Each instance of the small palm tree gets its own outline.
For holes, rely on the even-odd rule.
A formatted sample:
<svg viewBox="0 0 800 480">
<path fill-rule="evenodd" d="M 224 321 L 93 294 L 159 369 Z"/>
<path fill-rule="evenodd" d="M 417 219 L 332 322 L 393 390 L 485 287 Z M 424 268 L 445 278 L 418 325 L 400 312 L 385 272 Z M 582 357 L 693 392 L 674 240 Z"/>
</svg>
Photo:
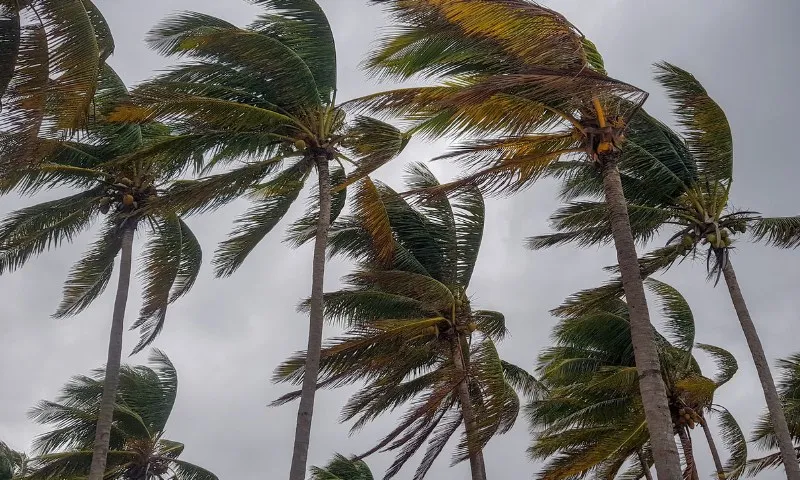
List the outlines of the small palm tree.
<svg viewBox="0 0 800 480">
<path fill-rule="evenodd" d="M 639 272 L 618 164 L 630 121 L 645 99 L 647 93 L 607 75 L 598 49 L 561 15 L 527 0 L 425 1 L 373 0 L 387 5 L 400 27 L 387 37 L 367 61 L 367 66 L 378 76 L 401 80 L 420 75 L 440 81 L 436 86 L 404 89 L 373 95 L 359 100 L 360 107 L 412 120 L 415 131 L 431 136 L 460 135 L 473 137 L 444 156 L 461 162 L 468 171 L 451 184 L 427 191 L 431 195 L 476 184 L 489 193 L 510 194 L 530 186 L 556 163 L 563 166 L 590 165 L 596 177 L 602 178 L 606 203 L 612 214 L 612 233 L 632 314 L 632 328 L 643 397 L 657 468 L 662 479 L 677 479 L 680 475 L 679 454 L 670 434 L 671 425 L 663 381 L 658 373 L 658 355 L 653 341 L 646 299 Z M 643 156 L 642 161 L 657 164 L 659 159 Z M 654 176 L 665 175 L 654 167 Z"/>
<path fill-rule="evenodd" d="M 733 148 L 731 130 L 723 110 L 709 95 L 697 79 L 688 72 L 668 63 L 657 64 L 657 79 L 667 90 L 675 105 L 675 114 L 685 131 L 688 150 L 678 152 L 677 159 L 690 152 L 689 162 L 682 162 L 689 173 L 666 182 L 682 192 L 671 199 L 647 196 L 648 186 L 652 181 L 645 172 L 631 179 L 628 186 L 637 192 L 634 200 L 629 206 L 634 236 L 643 241 L 651 240 L 658 232 L 672 235 L 666 247 L 655 249 L 640 260 L 641 273 L 645 276 L 667 269 L 684 258 L 693 257 L 702 249 L 706 248 L 706 262 L 709 274 L 724 278 L 753 358 L 776 431 L 789 478 L 800 479 L 800 467 L 796 463 L 791 438 L 765 353 L 739 285 L 730 257 L 735 237 L 749 231 L 752 238 L 780 248 L 795 248 L 800 245 L 800 217 L 764 218 L 755 212 L 732 209 L 728 201 L 733 178 Z M 609 211 L 602 201 L 580 199 L 562 208 L 550 218 L 558 233 L 531 238 L 529 245 L 536 249 L 572 242 L 587 245 L 609 242 L 612 238 L 608 219 Z M 586 194 L 598 194 L 603 186 L 586 175 L 573 178 L 570 183 L 573 188 L 565 190 L 565 196 L 571 200 Z M 586 304 L 589 297 L 601 298 L 621 288 L 622 282 L 618 281 L 601 288 L 583 293 L 581 303 Z"/>
<path fill-rule="evenodd" d="M 651 461 L 650 443 L 642 408 L 630 335 L 629 309 L 623 300 L 615 298 L 596 304 L 575 316 L 565 315 L 553 332 L 554 345 L 540 355 L 538 371 L 540 380 L 548 390 L 546 396 L 530 403 L 526 409 L 535 433 L 535 442 L 530 451 L 533 457 L 547 462 L 538 478 L 555 480 L 581 477 L 592 472 L 600 478 L 615 478 L 628 461 L 634 465 L 621 478 L 649 477 Z M 719 370 L 713 379 L 703 375 L 693 355 L 695 328 L 693 315 L 684 298 L 671 286 L 648 278 L 645 285 L 657 295 L 666 323 L 669 339 L 656 333 L 661 361 L 661 374 L 667 387 L 673 431 L 680 438 L 685 460 L 684 479 L 699 480 L 690 433 L 696 424 L 701 424 L 710 447 L 719 478 L 739 478 L 746 462 L 746 442 L 736 422 L 727 410 L 712 402 L 717 389 L 729 381 L 737 371 L 737 363 L 730 353 L 718 347 L 702 344 L 695 345 L 713 357 Z M 723 466 L 706 420 L 710 413 L 720 413 L 724 439 L 733 453 L 727 464 Z"/>
<path fill-rule="evenodd" d="M 23 453 L 15 451 L 8 447 L 4 442 L 0 441 L 0 480 L 10 480 L 23 477 L 27 474 L 27 456 Z"/>
<path fill-rule="evenodd" d="M 311 467 L 312 476 L 310 480 L 373 480 L 374 478 L 369 468 L 366 463 L 360 460 L 353 460 L 338 454 L 323 468 L 317 467 Z"/>
<path fill-rule="evenodd" d="M 347 278 L 347 289 L 325 295 L 326 313 L 330 320 L 343 323 L 349 328 L 343 336 L 331 340 L 323 349 L 318 387 L 334 387 L 364 381 L 369 382 L 345 405 L 343 420 L 356 420 L 353 430 L 407 402 L 413 401 L 400 425 L 361 458 L 381 450 L 400 450 L 395 461 L 384 478 L 392 478 L 427 441 L 429 446 L 413 479 L 423 478 L 446 444 L 463 423 L 465 432 L 454 460 L 470 460 L 473 480 L 486 479 L 482 449 L 494 435 L 509 430 L 516 420 L 520 403 L 516 392 L 533 393 L 537 382 L 521 369 L 500 360 L 494 342 L 506 334 L 504 315 L 498 312 L 473 309 L 467 291 L 480 247 L 484 222 L 484 201 L 478 189 L 467 189 L 452 197 L 421 201 L 413 206 L 387 186 L 366 180 L 358 190 L 355 201 L 356 215 L 336 222 L 331 233 L 331 252 L 360 260 L 360 268 Z M 305 352 L 300 352 L 276 369 L 275 381 L 301 383 L 304 377 Z M 412 188 L 434 188 L 439 182 L 423 164 L 413 164 L 407 184 Z M 279 404 L 298 397 L 294 391 L 275 402 Z"/>
<path fill-rule="evenodd" d="M 328 19 L 315 0 L 250 0 L 266 10 L 251 25 L 242 29 L 221 19 L 198 13 L 186 12 L 167 18 L 150 32 L 147 42 L 160 53 L 193 59 L 140 86 L 135 93 L 136 104 L 116 111 L 115 119 L 129 121 L 157 118 L 174 125 L 184 133 L 163 149 L 178 163 L 197 160 L 205 172 L 241 160 L 241 165 L 201 180 L 181 182 L 175 190 L 176 207 L 188 212 L 200 212 L 223 205 L 247 192 L 255 205 L 236 222 L 236 228 L 218 250 L 214 262 L 217 276 L 230 276 L 290 209 L 316 168 L 317 186 L 316 204 L 293 226 L 298 244 L 314 239 L 314 249 L 306 383 L 298 411 L 290 480 L 303 480 L 306 470 L 323 323 L 323 285 L 328 227 L 345 206 L 347 186 L 378 168 L 400 152 L 409 138 L 384 122 L 362 116 L 350 117 L 336 104 L 336 48 Z"/>
<path fill-rule="evenodd" d="M 187 293 L 198 275 L 202 255 L 199 243 L 183 220 L 167 206 L 171 202 L 163 187 L 175 172 L 162 168 L 160 162 L 140 153 L 171 137 L 169 129 L 159 124 L 119 124 L 106 122 L 106 114 L 127 97 L 127 92 L 123 83 L 109 67 L 105 67 L 103 78 L 96 96 L 97 117 L 86 132 L 76 139 L 37 138 L 34 149 L 41 156 L 31 168 L 19 169 L 0 180 L 0 187 L 5 192 L 16 189 L 28 194 L 55 187 L 66 187 L 76 192 L 59 199 L 38 204 L 10 213 L 0 224 L 0 274 L 16 270 L 33 257 L 74 238 L 100 218 L 105 218 L 102 233 L 82 259 L 75 264 L 65 284 L 63 299 L 54 316 L 61 318 L 78 314 L 102 294 L 111 279 L 115 261 L 120 256 L 120 272 L 111 324 L 104 394 L 97 420 L 95 454 L 90 480 L 102 480 L 112 426 L 112 418 L 122 352 L 124 317 L 131 277 L 133 244 L 135 232 L 146 230 L 150 238 L 145 247 L 141 277 L 144 282 L 144 301 L 139 318 L 131 328 L 141 328 L 141 339 L 133 352 L 138 352 L 153 341 L 163 328 L 168 304 Z"/>
<path fill-rule="evenodd" d="M 800 459 L 800 354 L 794 354 L 787 358 L 778 360 L 778 366 L 781 372 L 778 385 L 778 389 L 794 444 L 795 455 Z M 765 412 L 758 421 L 752 435 L 751 441 L 764 450 L 770 450 L 779 449 L 779 442 L 769 412 Z M 756 476 L 766 469 L 779 467 L 784 463 L 782 452 L 778 451 L 761 458 L 752 460 L 748 466 L 748 473 L 752 476 Z"/>
<path fill-rule="evenodd" d="M 0 110 L 4 110 L 0 123 L 0 129 L 3 133 L 0 145 L 0 176 L 30 162 L 32 143 L 42 134 L 54 135 L 65 130 L 75 131 L 87 124 L 91 102 L 98 85 L 104 63 L 115 49 L 110 30 L 103 16 L 90 0 L 63 0 L 56 2 L 45 0 L 0 0 Z"/>
<path fill-rule="evenodd" d="M 109 480 L 162 480 L 166 478 L 178 480 L 217 480 L 217 476 L 198 466 L 179 459 L 185 445 L 164 438 L 167 423 L 175 402 L 178 387 L 176 370 L 167 355 L 155 349 L 150 357 L 151 366 L 124 366 L 120 367 L 119 386 L 116 392 L 108 461 L 102 478 Z M 104 386 L 106 374 L 102 369 L 97 369 L 92 376 L 77 376 L 62 388 L 61 396 L 54 402 L 42 401 L 29 414 L 38 423 L 52 426 L 53 430 L 39 436 L 33 444 L 38 456 L 31 460 L 31 470 L 25 478 L 31 480 L 49 480 L 84 477 L 88 474 L 92 462 L 96 422 L 105 390 Z"/>
</svg>

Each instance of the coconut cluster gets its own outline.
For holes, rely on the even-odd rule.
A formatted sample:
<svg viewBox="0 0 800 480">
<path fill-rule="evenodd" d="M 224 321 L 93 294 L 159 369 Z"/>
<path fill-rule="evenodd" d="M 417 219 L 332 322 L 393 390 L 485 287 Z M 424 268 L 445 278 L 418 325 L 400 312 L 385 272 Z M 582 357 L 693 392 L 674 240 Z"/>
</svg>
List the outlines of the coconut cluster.
<svg viewBox="0 0 800 480">
<path fill-rule="evenodd" d="M 464 292 L 458 290 L 453 293 L 454 298 L 453 311 L 446 312 L 442 312 L 441 316 L 447 319 L 440 322 L 436 325 L 428 327 L 423 331 L 423 335 L 444 339 L 452 338 L 460 334 L 470 334 L 478 328 L 471 311 L 470 303 Z M 455 325 L 452 320 L 454 310 L 455 316 Z"/>
<path fill-rule="evenodd" d="M 135 182 L 126 177 L 117 178 L 106 190 L 105 194 L 99 201 L 99 209 L 101 213 L 106 214 L 113 210 L 118 213 L 135 211 L 147 202 L 157 196 L 157 192 L 154 186 L 150 183 L 145 185 L 141 182 Z"/>
<path fill-rule="evenodd" d="M 683 234 L 675 247 L 679 252 L 684 253 L 691 251 L 697 244 L 708 245 L 714 249 L 725 249 L 731 247 L 733 235 L 746 232 L 746 223 L 743 221 L 730 221 L 722 224 L 708 223 L 703 226 L 696 226 L 691 230 Z"/>
</svg>

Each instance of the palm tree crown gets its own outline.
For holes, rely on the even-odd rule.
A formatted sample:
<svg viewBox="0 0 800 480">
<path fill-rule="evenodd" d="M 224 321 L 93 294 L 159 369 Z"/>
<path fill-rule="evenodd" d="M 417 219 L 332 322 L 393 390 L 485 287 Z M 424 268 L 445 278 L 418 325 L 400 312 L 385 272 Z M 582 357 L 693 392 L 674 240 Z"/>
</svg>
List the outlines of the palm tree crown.
<svg viewBox="0 0 800 480">
<path fill-rule="evenodd" d="M 128 97 L 125 86 L 113 71 L 106 66 L 95 98 L 96 118 L 85 133 L 74 139 L 37 138 L 34 146 L 40 158 L 31 168 L 19 169 L 0 180 L 3 193 L 16 190 L 29 194 L 56 187 L 65 187 L 78 193 L 11 212 L 0 224 L 0 273 L 17 270 L 33 257 L 64 242 L 69 242 L 100 218 L 104 219 L 103 231 L 82 259 L 75 264 L 65 284 L 63 299 L 56 312 L 57 318 L 80 313 L 102 294 L 111 279 L 115 261 L 122 248 L 124 233 L 146 227 L 150 238 L 145 248 L 141 277 L 144 281 L 144 303 L 134 328 L 142 328 L 141 340 L 135 351 L 143 349 L 160 333 L 165 320 L 167 305 L 188 292 L 198 275 L 201 263 L 201 248 L 190 229 L 175 212 L 167 207 L 170 202 L 165 186 L 175 174 L 142 152 L 172 138 L 169 128 L 157 123 L 121 124 L 107 121 L 107 114 Z"/>
<path fill-rule="evenodd" d="M 319 467 L 312 467 L 311 470 L 312 475 L 311 480 L 374 480 L 373 475 L 366 463 L 360 460 L 352 460 L 338 454 L 323 468 Z"/>
<path fill-rule="evenodd" d="M 165 478 L 180 480 L 218 480 L 215 474 L 179 458 L 184 449 L 184 444 L 163 438 L 168 420 L 173 408 L 177 393 L 177 373 L 168 356 L 155 349 L 150 357 L 151 366 L 122 366 L 120 374 L 108 460 L 104 479 L 161 480 Z M 97 415 L 102 394 L 105 374 L 104 369 L 97 369 L 92 376 L 78 376 L 65 385 L 60 396 L 55 402 L 42 401 L 31 412 L 31 418 L 42 424 L 51 425 L 54 429 L 36 438 L 34 447 L 39 456 L 32 460 L 32 471 L 26 478 L 37 480 L 68 478 L 87 475 L 91 461 Z"/>
<path fill-rule="evenodd" d="M 554 345 L 539 355 L 538 377 L 548 391 L 543 398 L 532 401 L 526 408 L 535 436 L 535 442 L 529 451 L 533 457 L 546 462 L 538 477 L 544 479 L 568 479 L 593 473 L 603 478 L 641 478 L 651 465 L 649 439 L 639 393 L 630 331 L 628 306 L 621 299 L 615 298 L 591 306 L 577 315 L 563 315 L 553 334 Z M 683 297 L 672 286 L 647 278 L 646 285 L 658 298 L 665 320 L 666 338 L 655 331 L 661 360 L 661 371 L 667 390 L 674 429 L 684 445 L 685 478 L 697 478 L 689 433 L 697 423 L 706 429 L 706 417 L 717 412 L 732 456 L 726 465 L 717 467 L 725 478 L 737 478 L 743 473 L 747 452 L 744 436 L 730 413 L 713 401 L 717 389 L 729 381 L 739 368 L 731 353 L 719 347 L 695 343 L 695 323 L 691 310 Z M 712 378 L 704 376 L 693 354 L 695 346 L 709 354 L 717 363 L 718 373 Z M 627 473 L 619 473 L 626 463 L 633 464 Z"/>
<path fill-rule="evenodd" d="M 351 398 L 343 411 L 343 420 L 355 420 L 353 431 L 382 414 L 413 400 L 400 425 L 367 454 L 382 450 L 400 450 L 385 478 L 392 477 L 428 441 L 428 448 L 414 478 L 421 479 L 464 421 L 466 430 L 454 459 L 459 462 L 477 454 L 493 435 L 507 431 L 514 424 L 520 406 L 516 390 L 529 394 L 535 390 L 536 381 L 521 369 L 500 360 L 493 341 L 502 339 L 506 332 L 504 316 L 498 312 L 473 309 L 467 290 L 477 258 L 483 232 L 484 212 L 483 198 L 476 188 L 465 190 L 449 199 L 427 200 L 412 205 L 385 185 L 365 181 L 355 195 L 356 216 L 340 219 L 331 230 L 331 252 L 359 259 L 360 269 L 346 278 L 347 288 L 325 295 L 326 314 L 331 321 L 344 324 L 348 329 L 344 335 L 332 340 L 323 348 L 319 387 L 334 387 L 364 381 L 369 383 Z M 298 383 L 303 376 L 303 351 L 276 369 L 276 381 Z M 413 188 L 438 186 L 438 181 L 423 164 L 412 165 L 407 185 Z M 296 398 L 297 392 L 279 398 L 278 403 Z M 463 384 L 466 397 L 458 391 Z"/>
</svg>

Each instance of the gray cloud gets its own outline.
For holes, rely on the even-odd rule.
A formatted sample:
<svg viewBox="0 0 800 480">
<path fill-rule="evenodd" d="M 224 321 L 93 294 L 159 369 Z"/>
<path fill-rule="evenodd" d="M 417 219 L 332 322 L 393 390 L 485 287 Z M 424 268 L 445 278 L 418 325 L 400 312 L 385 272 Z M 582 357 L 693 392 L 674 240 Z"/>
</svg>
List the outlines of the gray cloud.
<svg viewBox="0 0 800 480">
<path fill-rule="evenodd" d="M 651 80 L 650 63 L 665 58 L 694 72 L 726 110 L 734 129 L 736 174 L 732 203 L 770 215 L 798 214 L 795 111 L 800 111 L 800 101 L 794 91 L 799 71 L 792 52 L 800 41 L 794 22 L 800 17 L 800 4 L 793 0 L 728 2 L 724 0 L 655 2 L 562 0 L 548 3 L 560 10 L 600 46 L 611 74 L 651 91 L 647 110 L 665 119 L 668 106 Z M 304 348 L 308 320 L 293 308 L 310 290 L 311 248 L 289 249 L 276 234 L 262 244 L 233 278 L 214 281 L 207 267 L 192 293 L 172 308 L 164 333 L 156 342 L 176 363 L 180 377 L 179 397 L 168 431 L 170 438 L 187 443 L 186 458 L 207 467 L 225 479 L 284 478 L 288 469 L 296 405 L 266 409 L 267 403 L 287 390 L 268 383 L 273 367 L 294 350 Z M 94 235 L 88 234 L 31 262 L 25 270 L 0 278 L 0 386 L 0 438 L 23 450 L 41 429 L 27 421 L 25 411 L 41 398 L 52 398 L 67 379 L 103 363 L 113 294 L 109 292 L 80 317 L 57 321 L 49 318 L 59 300 L 61 284 L 70 266 Z M 547 231 L 546 216 L 557 206 L 551 182 L 509 199 L 490 201 L 485 239 L 471 288 L 476 304 L 505 312 L 512 335 L 500 348 L 506 359 L 531 368 L 554 323 L 547 312 L 569 294 L 605 280 L 600 267 L 614 262 L 611 249 L 528 251 L 522 247 L 522 238 Z M 743 244 L 732 257 L 768 353 L 774 359 L 797 351 L 800 263 L 797 253 Z M 683 264 L 664 276 L 688 298 L 698 321 L 698 340 L 728 347 L 737 355 L 742 369 L 733 382 L 723 389 L 717 402 L 729 407 L 747 431 L 762 409 L 763 401 L 754 369 L 725 290 L 705 283 L 703 266 Z M 118 49 L 111 62 L 129 84 L 141 80 L 170 63 L 146 49 L 142 41 L 146 31 L 169 12 L 194 8 L 245 25 L 257 10 L 244 2 L 203 0 L 97 1 L 114 29 Z M 385 22 L 379 9 L 367 7 L 363 0 L 321 0 L 330 17 L 338 43 L 341 100 L 384 87 L 367 78 L 356 68 Z M 392 419 L 382 419 L 352 438 L 336 419 L 347 394 L 346 390 L 319 394 L 310 462 L 321 465 L 336 451 L 347 454 L 364 451 L 392 425 Z M 538 468 L 524 454 L 530 440 L 523 418 L 512 432 L 491 442 L 487 450 L 487 468 L 491 478 L 530 478 Z M 217 213 L 190 221 L 205 247 L 207 259 L 230 228 L 232 217 L 246 207 L 239 201 Z M 443 141 L 432 146 L 415 140 L 399 161 L 381 170 L 378 177 L 397 187 L 405 161 L 426 160 L 446 147 Z M 450 469 L 443 457 L 429 477 L 444 480 L 468 477 L 466 463 Z M 326 289 L 335 289 L 349 265 L 335 260 L 328 268 Z M 31 198 L 0 198 L 0 213 L 31 203 Z M 701 474 L 713 472 L 706 448 L 699 444 Z M 389 454 L 369 459 L 378 473 L 392 461 Z M 139 288 L 130 295 L 129 319 L 137 313 Z M 436 163 L 433 169 L 445 178 L 455 173 L 450 165 Z M 135 345 L 135 332 L 126 336 L 126 349 Z M 759 477 L 778 480 L 779 470 Z M 128 361 L 145 362 L 143 354 Z M 398 477 L 409 478 L 413 467 Z"/>
</svg>

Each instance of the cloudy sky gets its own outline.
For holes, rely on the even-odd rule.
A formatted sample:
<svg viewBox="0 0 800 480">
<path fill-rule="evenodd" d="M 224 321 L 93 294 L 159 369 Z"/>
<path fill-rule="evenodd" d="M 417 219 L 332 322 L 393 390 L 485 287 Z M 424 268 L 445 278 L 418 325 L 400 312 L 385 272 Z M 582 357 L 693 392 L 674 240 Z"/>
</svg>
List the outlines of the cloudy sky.
<svg viewBox="0 0 800 480">
<path fill-rule="evenodd" d="M 726 111 L 734 131 L 736 164 L 732 204 L 772 215 L 799 214 L 796 115 L 800 108 L 795 89 L 800 72 L 796 60 L 800 3 L 795 0 L 675 0 L 668 2 L 632 0 L 552 0 L 547 4 L 562 12 L 599 46 L 611 74 L 651 91 L 648 111 L 668 120 L 668 105 L 651 80 L 651 63 L 664 59 L 694 72 Z M 252 254 L 245 266 L 228 280 L 215 280 L 207 267 L 191 294 L 172 307 L 166 328 L 155 344 L 172 358 L 180 374 L 179 397 L 168 428 L 169 438 L 187 443 L 185 457 L 228 479 L 285 478 L 289 466 L 296 405 L 267 409 L 266 404 L 287 390 L 269 383 L 272 370 L 286 355 L 304 347 L 308 321 L 294 307 L 310 290 L 311 248 L 289 250 L 278 231 Z M 62 280 L 95 233 L 90 233 L 29 263 L 25 270 L 0 278 L 0 439 L 22 450 L 42 429 L 26 420 L 26 410 L 42 398 L 53 398 L 69 376 L 85 373 L 105 361 L 113 288 L 79 317 L 59 321 L 49 318 L 59 300 Z M 545 183 L 510 199 L 490 202 L 482 252 L 471 285 L 475 305 L 504 312 L 512 335 L 500 348 L 506 360 L 531 368 L 554 323 L 547 311 L 576 290 L 597 285 L 605 279 L 600 267 L 614 263 L 611 248 L 577 251 L 568 247 L 546 252 L 526 252 L 521 243 L 526 236 L 547 232 L 546 216 L 556 207 L 553 184 Z M 770 360 L 799 351 L 797 326 L 800 309 L 800 251 L 778 251 L 742 243 L 732 257 Z M 705 283 L 704 265 L 683 264 L 664 276 L 688 298 L 698 323 L 697 340 L 727 347 L 740 359 L 740 374 L 720 392 L 717 402 L 728 407 L 747 431 L 763 407 L 763 397 L 726 289 Z M 169 63 L 146 49 L 142 41 L 147 30 L 170 12 L 191 9 L 213 14 L 243 26 L 257 11 L 241 0 L 96 0 L 113 28 L 118 49 L 110 62 L 130 85 L 142 80 Z M 357 66 L 386 22 L 381 10 L 361 0 L 320 0 L 330 18 L 338 44 L 341 100 L 385 88 L 361 74 Z M 348 392 L 338 391 L 318 394 L 310 461 L 322 465 L 334 452 L 361 453 L 392 425 L 392 419 L 382 419 L 352 438 L 336 418 Z M 486 450 L 490 478 L 532 478 L 538 467 L 524 455 L 530 440 L 523 418 L 511 433 L 494 440 Z M 247 206 L 242 201 L 209 216 L 189 220 L 209 256 L 215 244 L 224 238 L 234 216 Z M 377 177 L 399 187 L 404 162 L 429 159 L 447 146 L 413 142 L 396 163 L 381 170 Z M 449 469 L 447 455 L 442 456 L 429 478 L 451 480 L 468 478 L 467 463 Z M 349 265 L 334 261 L 327 272 L 326 290 L 334 290 Z M 701 475 L 711 475 L 712 465 L 700 432 L 696 433 Z M 0 198 L 2 214 L 30 203 L 31 198 Z M 378 455 L 368 460 L 378 475 L 391 461 L 392 455 Z M 135 287 L 128 306 L 129 319 L 137 313 L 139 288 Z M 433 170 L 445 177 L 454 173 L 449 165 L 436 163 Z M 133 331 L 125 337 L 128 351 L 136 343 Z M 415 469 L 411 464 L 397 478 L 408 479 Z M 769 472 L 759 478 L 779 479 L 780 472 Z M 146 362 L 146 353 L 128 360 Z M 301 212 L 302 203 L 289 216 Z"/>
</svg>

